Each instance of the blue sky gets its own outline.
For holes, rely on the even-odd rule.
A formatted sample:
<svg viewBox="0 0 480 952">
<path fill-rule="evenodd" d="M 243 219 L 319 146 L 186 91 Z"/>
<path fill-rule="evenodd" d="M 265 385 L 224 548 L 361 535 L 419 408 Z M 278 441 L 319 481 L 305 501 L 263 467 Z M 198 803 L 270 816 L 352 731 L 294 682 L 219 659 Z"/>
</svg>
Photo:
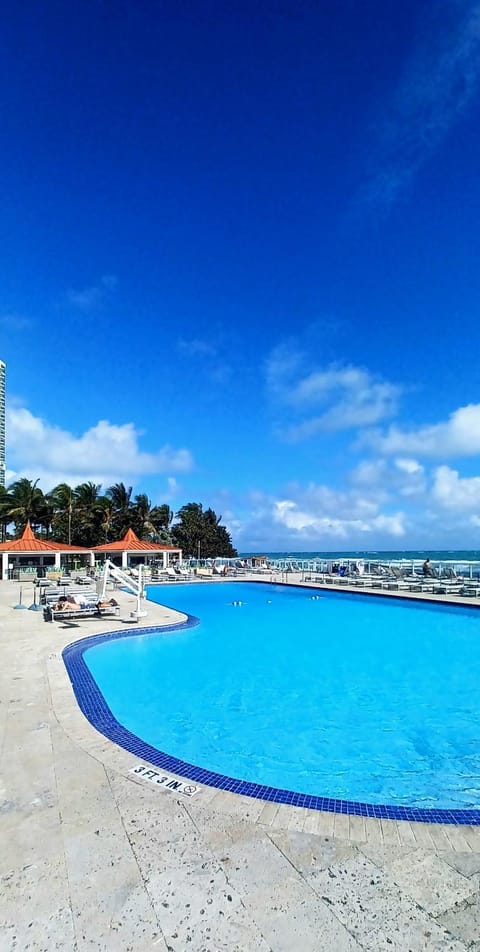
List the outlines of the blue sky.
<svg viewBox="0 0 480 952">
<path fill-rule="evenodd" d="M 84 0 L 63 2 L 27 2 L 4 6 L 1 43 L 1 213 L 0 357 L 7 362 L 7 477 L 39 479 L 45 492 L 61 481 L 123 482 L 176 509 L 195 500 L 220 512 L 239 550 L 393 549 L 478 547 L 480 535 L 480 281 L 478 224 L 480 208 L 480 3 L 466 0 L 333 2 L 177 2 Z"/>
</svg>

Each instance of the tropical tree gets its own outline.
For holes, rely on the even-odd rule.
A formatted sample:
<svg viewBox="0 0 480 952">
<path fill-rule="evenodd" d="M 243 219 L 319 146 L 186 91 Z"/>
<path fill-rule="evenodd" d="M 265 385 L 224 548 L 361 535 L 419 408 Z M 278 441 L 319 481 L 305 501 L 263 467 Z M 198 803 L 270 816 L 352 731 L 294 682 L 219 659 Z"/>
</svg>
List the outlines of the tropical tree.
<svg viewBox="0 0 480 952">
<path fill-rule="evenodd" d="M 153 507 L 150 513 L 150 521 L 153 527 L 153 533 L 152 537 L 153 541 L 168 545 L 172 543 L 171 527 L 175 516 L 175 511 L 171 510 L 168 504 L 161 504 L 163 505 Z"/>
<path fill-rule="evenodd" d="M 152 505 L 147 495 L 142 493 L 135 496 L 133 504 L 131 508 L 131 525 L 137 535 L 141 539 L 147 539 L 152 537 L 155 532 L 155 528 L 151 520 Z"/>
<path fill-rule="evenodd" d="M 38 479 L 33 482 L 26 478 L 21 478 L 12 484 L 9 489 L 10 505 L 8 513 L 9 520 L 14 521 L 15 525 L 15 535 L 20 535 L 29 521 L 34 530 L 41 522 L 42 509 L 44 505 L 44 496 L 42 491 L 37 485 Z"/>
<path fill-rule="evenodd" d="M 113 530 L 116 513 L 113 505 L 110 499 L 105 496 L 102 496 L 99 501 L 99 518 L 100 536 L 98 544 L 109 542 L 114 540 L 114 532 Z"/>
<path fill-rule="evenodd" d="M 7 527 L 11 519 L 9 513 L 12 505 L 10 496 L 8 490 L 4 487 L 0 485 L 0 537 L 2 542 L 5 541 L 7 533 Z"/>
<path fill-rule="evenodd" d="M 101 485 L 90 481 L 78 485 L 75 489 L 75 496 L 76 504 L 75 509 L 76 515 L 73 536 L 74 543 L 87 547 L 92 547 L 99 543 L 101 538 L 102 506 L 102 498 L 100 494 Z"/>
<path fill-rule="evenodd" d="M 234 557 L 238 554 L 231 541 L 231 537 L 225 527 L 220 525 L 221 519 L 211 508 L 204 511 L 202 505 L 198 503 L 189 503 L 177 513 L 177 521 L 172 530 L 172 538 L 175 545 L 181 547 L 185 556 L 199 558 Z"/>
<path fill-rule="evenodd" d="M 203 509 L 201 503 L 189 503 L 181 508 L 177 514 L 167 504 L 153 505 L 145 493 L 136 494 L 132 503 L 132 487 L 127 487 L 121 482 L 110 486 L 102 496 L 101 486 L 91 482 L 85 482 L 73 488 L 66 483 L 60 483 L 45 496 L 35 481 L 23 478 L 13 483 L 8 490 L 0 486 L 0 536 L 5 539 L 9 523 L 14 522 L 16 535 L 21 534 L 28 520 L 34 530 L 42 529 L 46 536 L 56 540 L 90 548 L 102 543 L 120 539 L 131 526 L 139 537 L 160 543 L 181 547 L 185 556 L 210 557 L 229 557 L 237 554 L 228 531 L 212 508 Z"/>
<path fill-rule="evenodd" d="M 113 530 L 118 538 L 122 537 L 130 527 L 132 516 L 132 505 L 131 501 L 132 491 L 132 487 L 126 488 L 122 481 L 110 487 L 106 490 L 106 495 L 110 500 L 114 510 Z"/>
<path fill-rule="evenodd" d="M 57 539 L 70 545 L 72 541 L 72 523 L 76 502 L 75 491 L 66 483 L 59 483 L 47 496 L 48 504 L 52 505 L 55 513 L 53 520 L 53 525 Z"/>
</svg>

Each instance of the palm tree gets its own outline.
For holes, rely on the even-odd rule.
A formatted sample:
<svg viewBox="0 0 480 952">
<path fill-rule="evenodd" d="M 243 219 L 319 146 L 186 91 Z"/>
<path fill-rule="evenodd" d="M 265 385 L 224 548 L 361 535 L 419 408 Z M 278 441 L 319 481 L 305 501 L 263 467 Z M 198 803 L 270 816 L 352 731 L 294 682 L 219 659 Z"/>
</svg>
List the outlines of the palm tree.
<svg viewBox="0 0 480 952">
<path fill-rule="evenodd" d="M 173 521 L 175 517 L 175 513 L 166 503 L 152 508 L 150 514 L 150 521 L 153 527 L 153 540 L 159 542 L 166 544 L 171 544 L 171 529 Z"/>
<path fill-rule="evenodd" d="M 102 512 L 103 514 L 102 501 L 104 497 L 100 496 L 101 485 L 90 482 L 81 483 L 75 488 L 76 508 L 75 543 L 87 546 L 96 545 L 100 540 Z"/>
<path fill-rule="evenodd" d="M 47 496 L 48 501 L 54 508 L 55 512 L 54 523 L 56 535 L 60 536 L 61 540 L 67 542 L 70 546 L 72 537 L 72 520 L 76 502 L 75 493 L 73 489 L 66 483 L 60 483 Z"/>
<path fill-rule="evenodd" d="M 132 487 L 126 488 L 123 482 L 112 485 L 106 491 L 106 495 L 110 500 L 115 511 L 114 528 L 119 537 L 123 536 L 129 528 L 132 517 L 132 507 L 131 503 Z"/>
<path fill-rule="evenodd" d="M 155 532 L 155 528 L 151 520 L 152 507 L 151 502 L 146 494 L 141 494 L 135 495 L 135 500 L 132 509 L 132 517 L 133 527 L 139 538 L 144 539 L 152 536 Z"/>
<path fill-rule="evenodd" d="M 102 534 L 102 541 L 106 543 L 112 541 L 113 529 L 116 513 L 113 505 L 109 499 L 105 496 L 101 496 L 99 502 L 100 530 Z"/>
<path fill-rule="evenodd" d="M 44 503 L 44 496 L 42 490 L 37 487 L 38 479 L 34 482 L 26 478 L 21 478 L 11 485 L 8 494 L 10 498 L 11 505 L 8 513 L 9 518 L 15 522 L 15 529 L 17 536 L 21 533 L 29 521 L 33 529 L 41 523 L 41 514 Z"/>
<path fill-rule="evenodd" d="M 6 539 L 7 527 L 11 519 L 9 514 L 12 504 L 9 492 L 4 486 L 0 486 L 0 534 L 2 543 Z"/>
</svg>

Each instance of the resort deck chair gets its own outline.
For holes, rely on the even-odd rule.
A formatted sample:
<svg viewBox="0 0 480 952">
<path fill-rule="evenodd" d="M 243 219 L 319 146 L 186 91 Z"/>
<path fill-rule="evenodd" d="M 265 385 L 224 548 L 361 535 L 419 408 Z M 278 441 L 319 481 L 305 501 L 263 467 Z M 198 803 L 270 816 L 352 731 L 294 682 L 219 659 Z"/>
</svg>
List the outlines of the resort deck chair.
<svg viewBox="0 0 480 952">
<path fill-rule="evenodd" d="M 185 580 L 190 579 L 194 577 L 193 571 L 187 568 L 178 567 L 174 567 L 175 575 L 180 578 Z"/>
<path fill-rule="evenodd" d="M 180 581 L 180 579 L 179 575 L 176 571 L 173 566 L 168 566 L 164 571 L 162 574 L 168 579 L 176 581 Z"/>
<path fill-rule="evenodd" d="M 91 601 L 98 600 L 98 595 L 96 591 L 93 587 L 87 590 L 82 586 L 74 587 L 74 586 L 67 589 L 58 589 L 60 588 L 42 590 L 41 595 L 41 604 L 51 604 L 56 602 L 61 598 L 65 596 L 74 597 L 78 597 L 85 601 Z"/>
<path fill-rule="evenodd" d="M 466 585 L 460 586 L 458 593 L 463 596 L 472 597 L 480 597 L 480 587 L 473 584 L 471 585 Z"/>
<path fill-rule="evenodd" d="M 98 596 L 95 592 L 95 597 L 93 601 L 89 601 L 75 602 L 74 598 L 62 599 L 55 603 L 47 605 L 44 612 L 45 619 L 51 621 L 62 619 L 78 618 L 95 616 L 114 615 L 118 615 L 120 610 L 118 603 L 113 599 L 103 602 L 98 600 Z"/>
<path fill-rule="evenodd" d="M 434 594 L 440 594 L 453 595 L 460 594 L 460 591 L 463 586 L 460 583 L 450 582 L 448 580 L 440 581 L 434 584 L 432 590 Z"/>
</svg>

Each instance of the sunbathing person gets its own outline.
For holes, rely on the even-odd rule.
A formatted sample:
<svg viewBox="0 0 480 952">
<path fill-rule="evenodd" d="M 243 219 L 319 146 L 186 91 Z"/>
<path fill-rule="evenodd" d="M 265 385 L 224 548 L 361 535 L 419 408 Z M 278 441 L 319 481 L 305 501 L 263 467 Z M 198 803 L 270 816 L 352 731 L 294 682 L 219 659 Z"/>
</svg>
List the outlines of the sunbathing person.
<svg viewBox="0 0 480 952">
<path fill-rule="evenodd" d="M 99 600 L 96 607 L 100 610 L 103 609 L 107 609 L 112 607 L 118 607 L 118 603 L 113 597 L 108 600 Z"/>
<path fill-rule="evenodd" d="M 52 606 L 52 610 L 56 612 L 63 611 L 72 611 L 79 607 L 72 596 L 60 596 L 56 604 Z"/>
</svg>

